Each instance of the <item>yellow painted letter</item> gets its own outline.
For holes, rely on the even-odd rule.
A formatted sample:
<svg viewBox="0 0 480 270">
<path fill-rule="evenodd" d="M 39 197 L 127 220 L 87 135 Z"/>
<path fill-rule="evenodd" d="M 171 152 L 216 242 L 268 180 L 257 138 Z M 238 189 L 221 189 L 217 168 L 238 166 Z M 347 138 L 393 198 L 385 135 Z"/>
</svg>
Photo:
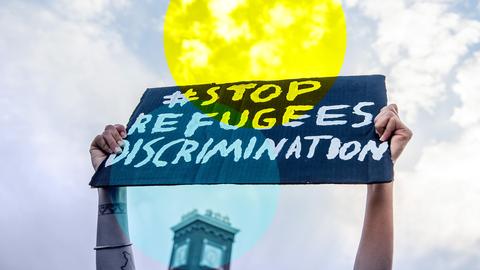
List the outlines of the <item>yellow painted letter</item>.
<svg viewBox="0 0 480 270">
<path fill-rule="evenodd" d="M 202 106 L 206 106 L 215 103 L 219 98 L 219 96 L 216 91 L 221 88 L 217 86 L 215 87 L 211 87 L 211 88 L 207 90 L 207 95 L 208 93 L 211 97 L 211 99 L 206 101 L 203 101 L 201 104 Z"/>
<path fill-rule="evenodd" d="M 233 85 L 227 88 L 227 90 L 231 90 L 235 92 L 232 98 L 232 101 L 237 101 L 242 99 L 245 91 L 248 89 L 252 89 L 252 88 L 256 87 L 257 84 L 253 83 L 249 83 L 251 84 L 247 84 Z"/>
<path fill-rule="evenodd" d="M 276 123 L 276 119 L 274 118 L 266 118 L 262 120 L 267 124 L 265 125 L 260 125 L 259 122 L 260 117 L 264 114 L 267 113 L 275 111 L 275 109 L 273 108 L 266 108 L 268 109 L 264 109 L 257 112 L 254 117 L 252 123 L 253 128 L 258 129 L 268 129 L 272 128 L 275 124 Z"/>
<path fill-rule="evenodd" d="M 251 95 L 251 99 L 256 103 L 268 102 L 269 101 L 277 97 L 281 94 L 282 90 L 280 86 L 273 84 L 265 84 L 256 89 Z M 271 88 L 275 88 L 275 91 L 266 97 L 262 98 L 260 96 L 261 93 Z"/>
<path fill-rule="evenodd" d="M 287 100 L 289 101 L 293 101 L 299 95 L 314 91 L 320 89 L 321 85 L 322 84 L 318 81 L 308 80 L 310 81 L 297 82 L 299 81 L 292 81 L 290 84 L 289 91 L 287 95 Z M 304 89 L 299 89 L 299 86 L 303 86 L 304 85 L 310 85 L 310 87 L 302 88 Z"/>
</svg>

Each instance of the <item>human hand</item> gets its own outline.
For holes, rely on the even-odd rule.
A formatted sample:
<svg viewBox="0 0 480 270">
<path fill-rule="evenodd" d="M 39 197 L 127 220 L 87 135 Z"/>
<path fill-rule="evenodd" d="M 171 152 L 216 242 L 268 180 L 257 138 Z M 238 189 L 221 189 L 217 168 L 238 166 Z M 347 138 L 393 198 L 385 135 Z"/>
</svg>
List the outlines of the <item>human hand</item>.
<svg viewBox="0 0 480 270">
<path fill-rule="evenodd" d="M 392 160 L 394 163 L 398 158 L 402 152 L 413 135 L 412 131 L 400 120 L 398 113 L 398 108 L 396 104 L 391 104 L 381 109 L 380 113 L 374 118 L 376 132 L 380 137 L 380 141 L 385 141 L 390 140 L 390 145 Z"/>
<path fill-rule="evenodd" d="M 102 134 L 97 135 L 93 140 L 90 146 L 90 153 L 92 165 L 96 171 L 102 162 L 106 159 L 109 154 L 118 153 L 122 153 L 123 139 L 127 136 L 126 129 L 123 125 L 118 124 L 116 125 L 107 125 L 104 130 Z"/>
<path fill-rule="evenodd" d="M 368 185 L 367 200 L 362 235 L 357 254 L 354 267 L 355 270 L 368 269 L 392 269 L 393 253 L 393 182 Z M 390 140 L 390 146 L 392 161 L 395 162 L 401 154 L 412 136 L 412 132 L 400 119 L 398 115 L 398 107 L 394 104 L 383 107 L 374 120 L 376 133 L 380 136 L 380 141 L 385 141 Z"/>
</svg>

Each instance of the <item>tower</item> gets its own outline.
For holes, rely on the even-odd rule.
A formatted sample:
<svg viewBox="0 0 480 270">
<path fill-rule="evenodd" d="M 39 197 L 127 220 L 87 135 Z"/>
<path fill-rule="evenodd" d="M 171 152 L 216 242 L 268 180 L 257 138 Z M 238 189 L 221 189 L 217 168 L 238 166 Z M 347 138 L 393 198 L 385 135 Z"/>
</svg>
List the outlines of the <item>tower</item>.
<svg viewBox="0 0 480 270">
<path fill-rule="evenodd" d="M 183 216 L 180 223 L 172 227 L 174 234 L 174 241 L 170 261 L 169 270 L 209 270 L 214 269 L 229 270 L 232 247 L 235 235 L 239 230 L 231 226 L 228 217 L 215 213 L 208 209 L 204 215 L 199 214 L 197 210 L 193 211 Z"/>
</svg>

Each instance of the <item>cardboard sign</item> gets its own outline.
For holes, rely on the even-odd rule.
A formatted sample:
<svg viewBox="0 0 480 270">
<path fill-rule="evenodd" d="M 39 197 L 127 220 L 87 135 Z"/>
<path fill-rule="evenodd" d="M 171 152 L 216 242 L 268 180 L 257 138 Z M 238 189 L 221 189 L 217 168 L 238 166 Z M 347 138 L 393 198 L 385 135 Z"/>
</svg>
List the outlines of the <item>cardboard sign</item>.
<svg viewBox="0 0 480 270">
<path fill-rule="evenodd" d="M 95 187 L 116 186 L 206 184 L 360 184 L 390 182 L 393 178 L 393 169 L 388 142 L 379 142 L 372 120 L 387 103 L 385 83 L 385 77 L 380 75 L 328 78 L 313 78 L 272 81 L 260 81 L 168 87 L 147 89 L 127 124 L 128 134 L 122 154 L 113 154 L 102 164 L 93 177 L 90 184 Z"/>
</svg>

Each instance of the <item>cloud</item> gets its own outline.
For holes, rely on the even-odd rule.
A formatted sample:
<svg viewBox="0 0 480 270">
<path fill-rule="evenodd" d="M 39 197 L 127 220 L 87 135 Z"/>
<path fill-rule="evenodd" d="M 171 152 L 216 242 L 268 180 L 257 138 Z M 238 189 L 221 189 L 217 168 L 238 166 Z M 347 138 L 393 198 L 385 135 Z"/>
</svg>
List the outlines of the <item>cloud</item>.
<svg viewBox="0 0 480 270">
<path fill-rule="evenodd" d="M 320 186 L 306 185 L 304 186 L 283 186 L 276 216 L 269 230 L 257 245 L 248 253 L 238 260 L 232 262 L 232 269 L 275 269 L 279 270 L 300 269 L 304 270 L 323 269 L 352 269 L 360 234 L 364 206 L 365 186 Z"/>
<path fill-rule="evenodd" d="M 402 1 L 372 1 L 347 1 L 347 6 L 357 9 L 376 22 L 377 35 L 373 45 L 381 67 L 376 70 L 387 74 L 392 101 L 400 103 L 407 113 L 408 119 L 412 122 L 420 110 L 425 110 L 431 113 L 436 109 L 439 103 L 447 97 L 448 85 L 448 76 L 454 72 L 456 67 L 467 54 L 470 47 L 480 42 L 480 22 L 465 18 L 451 9 L 449 4 L 453 1 L 424 1 L 420 2 Z"/>
<path fill-rule="evenodd" d="M 460 97 L 460 103 L 456 105 L 450 118 L 443 121 L 451 121 L 449 128 L 457 130 L 458 135 L 449 140 L 437 141 L 423 148 L 422 153 L 415 167 L 411 170 L 403 170 L 399 172 L 397 184 L 397 233 L 401 237 L 397 237 L 398 257 L 397 264 L 407 266 L 404 268 L 439 265 L 444 269 L 477 269 L 480 265 L 479 255 L 480 239 L 480 221 L 474 218 L 480 209 L 478 205 L 478 195 L 480 191 L 477 166 L 480 146 L 480 120 L 478 109 L 480 83 L 477 77 L 480 71 L 480 52 L 477 52 L 458 66 L 456 76 L 456 81 L 451 90 Z"/>
<path fill-rule="evenodd" d="M 45 143 L 65 144 L 57 150 L 69 149 L 69 140 L 77 140 L 91 132 L 94 124 L 98 130 L 102 128 L 101 122 L 126 122 L 130 112 L 122 108 L 133 108 L 140 95 L 146 87 L 160 84 L 159 79 L 142 65 L 140 61 L 128 51 L 119 35 L 91 22 L 73 22 L 46 9 L 28 9 L 12 6 L 10 11 L 1 11 L 2 29 L 6 41 L 0 45 L 0 53 L 6 64 L 1 67 L 4 76 L 0 83 L 6 94 L 3 99 L 8 105 L 5 118 L 12 127 L 28 126 L 35 132 L 35 136 L 25 136 L 24 143 L 32 142 L 34 147 L 43 148 Z M 62 162 L 61 158 L 57 160 L 53 160 L 44 162 Z M 20 105 L 24 108 L 19 111 Z M 52 140 L 57 137 L 59 141 Z M 19 91 L 25 94 L 20 95 Z"/>
<path fill-rule="evenodd" d="M 86 20 L 90 19 L 104 21 L 110 21 L 115 18 L 113 14 L 115 11 L 121 10 L 130 6 L 132 2 L 129 0 L 61 0 L 54 2 L 54 10 L 70 19 L 82 20 Z"/>
<path fill-rule="evenodd" d="M 380 67 L 371 69 L 386 73 L 392 101 L 397 102 L 406 114 L 409 124 L 415 123 L 414 140 L 406 151 L 419 153 L 410 167 L 405 165 L 410 160 L 401 160 L 397 167 L 395 205 L 396 231 L 395 266 L 400 269 L 434 267 L 445 269 L 475 269 L 479 267 L 478 250 L 480 243 L 479 222 L 474 217 L 479 210 L 477 194 L 480 190 L 476 169 L 478 158 L 480 127 L 477 105 L 479 100 L 478 88 L 479 59 L 480 53 L 472 54 L 470 50 L 480 43 L 480 22 L 464 16 L 452 8 L 453 1 L 347 1 L 346 6 L 359 11 L 374 21 L 376 33 L 372 48 Z M 435 130 L 427 130 L 425 121 L 433 122 L 443 121 Z"/>
<path fill-rule="evenodd" d="M 144 89 L 161 83 L 158 77 L 148 69 L 127 49 L 121 36 L 96 20 L 94 16 L 109 6 L 90 1 L 88 6 L 74 7 L 90 18 L 81 21 L 61 13 L 54 8 L 16 2 L 2 4 L 0 12 L 0 30 L 2 37 L 0 44 L 0 57 L 2 61 L 0 68 L 0 103 L 3 111 L 0 117 L 2 148 L 2 159 L 0 165 L 2 184 L 0 202 L 3 207 L 0 223 L 4 244 L 0 249 L 0 269 L 92 269 L 95 225 L 96 194 L 87 185 L 92 172 L 89 162 L 87 148 L 93 136 L 101 131 L 106 123 L 125 123 Z"/>
<path fill-rule="evenodd" d="M 480 191 L 480 183 L 477 176 L 478 150 L 480 146 L 480 125 L 468 128 L 456 141 L 436 143 L 425 148 L 421 157 L 413 171 L 400 171 L 397 178 L 397 210 L 396 214 L 398 235 L 397 250 L 400 255 L 399 261 L 406 261 L 411 260 L 405 256 L 420 257 L 427 253 L 438 249 L 453 254 L 462 254 L 466 257 L 474 258 L 478 255 L 477 251 L 480 244 L 480 220 L 474 218 L 479 211 L 478 200 L 478 195 Z"/>
<path fill-rule="evenodd" d="M 457 81 L 453 87 L 453 91 L 461 98 L 462 106 L 455 109 L 452 120 L 464 127 L 467 127 L 473 124 L 478 124 L 480 117 L 478 106 L 480 103 L 480 80 L 476 79 L 480 73 L 480 51 L 478 51 L 473 57 L 467 60 L 465 64 L 460 67 L 456 77 Z"/>
</svg>

